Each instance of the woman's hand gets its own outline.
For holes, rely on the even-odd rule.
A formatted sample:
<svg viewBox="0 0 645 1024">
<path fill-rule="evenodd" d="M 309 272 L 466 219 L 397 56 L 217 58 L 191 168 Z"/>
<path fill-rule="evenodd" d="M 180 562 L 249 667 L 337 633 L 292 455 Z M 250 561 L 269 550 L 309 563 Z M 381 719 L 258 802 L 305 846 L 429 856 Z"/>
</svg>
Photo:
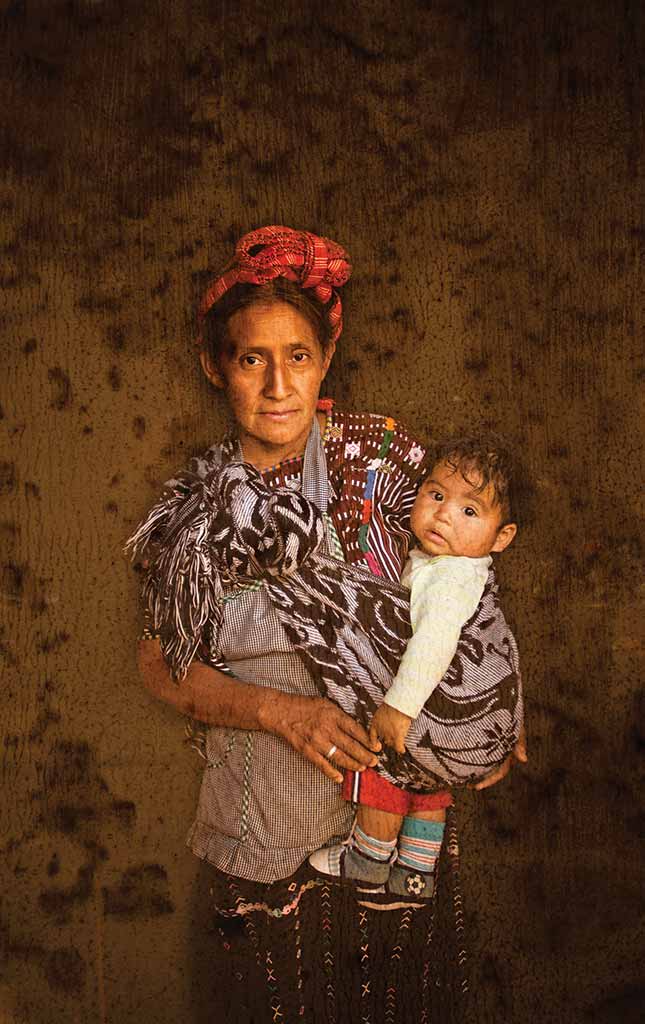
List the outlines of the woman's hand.
<svg viewBox="0 0 645 1024">
<path fill-rule="evenodd" d="M 474 786 L 474 790 L 482 790 L 491 786 L 502 780 L 509 772 L 512 766 L 514 760 L 526 764 L 528 760 L 525 728 L 522 726 L 518 740 L 512 752 L 499 767 Z"/>
<path fill-rule="evenodd" d="M 366 730 L 333 703 L 323 698 L 305 697 L 271 691 L 264 696 L 260 712 L 262 728 L 284 739 L 334 782 L 342 782 L 343 777 L 335 766 L 356 771 L 373 766 L 378 762 L 374 750 L 380 750 L 380 744 L 370 750 L 370 738 Z"/>
<path fill-rule="evenodd" d="M 208 724 L 226 728 L 267 731 L 282 737 L 296 750 L 307 758 L 329 778 L 337 782 L 343 782 L 337 766 L 357 771 L 377 763 L 375 752 L 381 749 L 378 743 L 371 750 L 368 732 L 339 708 L 326 699 L 293 695 L 276 690 L 242 682 L 199 662 L 192 663 L 184 680 L 179 685 L 172 681 L 157 640 L 141 640 L 139 647 L 139 665 L 147 689 L 157 697 L 180 711 Z"/>
<path fill-rule="evenodd" d="M 382 704 L 375 713 L 370 723 L 369 732 L 370 741 L 373 748 L 380 741 L 401 754 L 405 753 L 405 742 L 412 720 L 409 716 L 386 704 Z"/>
</svg>

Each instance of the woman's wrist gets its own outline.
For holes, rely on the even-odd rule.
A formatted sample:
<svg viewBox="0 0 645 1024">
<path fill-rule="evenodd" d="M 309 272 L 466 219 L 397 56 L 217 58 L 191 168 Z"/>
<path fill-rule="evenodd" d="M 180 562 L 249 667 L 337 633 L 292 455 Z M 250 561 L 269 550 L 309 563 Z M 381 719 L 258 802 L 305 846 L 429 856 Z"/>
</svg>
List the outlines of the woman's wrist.
<svg viewBox="0 0 645 1024">
<path fill-rule="evenodd" d="M 294 700 L 294 696 L 278 690 L 258 686 L 257 720 L 258 728 L 262 731 L 276 735 L 280 735 L 280 724 L 284 722 L 284 712 L 287 704 Z"/>
</svg>

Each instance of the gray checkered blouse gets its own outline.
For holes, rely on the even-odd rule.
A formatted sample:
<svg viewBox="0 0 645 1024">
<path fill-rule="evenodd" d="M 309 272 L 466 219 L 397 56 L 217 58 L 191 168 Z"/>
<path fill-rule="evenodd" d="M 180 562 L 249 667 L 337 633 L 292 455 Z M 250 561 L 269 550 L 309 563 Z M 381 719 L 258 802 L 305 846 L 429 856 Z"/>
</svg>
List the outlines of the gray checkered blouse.
<svg viewBox="0 0 645 1024">
<path fill-rule="evenodd" d="M 205 753 L 207 758 L 196 815 L 187 840 L 190 850 L 223 871 L 258 882 L 271 882 L 291 875 L 312 851 L 349 831 L 352 808 L 340 798 L 340 788 L 279 737 L 266 733 L 212 727 L 207 732 Z M 398 423 L 386 417 L 367 414 L 348 414 L 333 410 L 328 413 L 324 442 L 329 488 L 329 545 L 341 542 L 346 561 L 363 564 L 376 561 L 383 575 L 398 581 L 410 540 L 409 518 L 425 450 Z M 267 596 L 256 588 L 252 591 L 231 591 L 226 595 L 220 643 L 224 658 L 236 677 L 257 685 L 268 686 L 299 695 L 320 696 L 315 683 L 291 648 Z M 300 487 L 302 460 L 292 460 L 263 474 L 270 486 Z M 206 475 L 213 456 L 209 453 L 191 463 L 190 471 Z M 369 529 L 360 530 L 369 515 Z M 383 457 L 384 438 L 390 442 Z"/>
</svg>

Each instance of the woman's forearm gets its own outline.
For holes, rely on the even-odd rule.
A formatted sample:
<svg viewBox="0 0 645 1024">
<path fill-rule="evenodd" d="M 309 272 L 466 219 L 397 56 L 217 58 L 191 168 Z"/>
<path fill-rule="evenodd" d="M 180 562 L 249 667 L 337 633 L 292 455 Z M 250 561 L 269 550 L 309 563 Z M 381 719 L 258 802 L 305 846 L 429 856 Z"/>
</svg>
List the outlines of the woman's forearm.
<svg viewBox="0 0 645 1024">
<path fill-rule="evenodd" d="M 248 730 L 261 730 L 281 737 L 331 779 L 338 782 L 343 781 L 337 766 L 357 771 L 377 762 L 366 730 L 326 698 L 294 695 L 270 688 L 246 683 L 199 662 L 192 663 L 185 678 L 179 683 L 173 681 L 157 640 L 141 640 L 139 644 L 139 667 L 146 688 L 156 697 L 180 711 L 210 725 Z M 331 751 L 334 759 L 333 764 L 329 759 Z"/>
<path fill-rule="evenodd" d="M 274 731 L 273 713 L 277 710 L 275 705 L 285 695 L 271 689 L 245 683 L 200 662 L 193 662 L 183 680 L 178 684 L 171 678 L 170 671 L 163 657 L 159 641 L 152 639 L 139 641 L 138 660 L 140 672 L 146 687 L 154 696 L 181 712 L 213 726 L 251 730 Z"/>
</svg>

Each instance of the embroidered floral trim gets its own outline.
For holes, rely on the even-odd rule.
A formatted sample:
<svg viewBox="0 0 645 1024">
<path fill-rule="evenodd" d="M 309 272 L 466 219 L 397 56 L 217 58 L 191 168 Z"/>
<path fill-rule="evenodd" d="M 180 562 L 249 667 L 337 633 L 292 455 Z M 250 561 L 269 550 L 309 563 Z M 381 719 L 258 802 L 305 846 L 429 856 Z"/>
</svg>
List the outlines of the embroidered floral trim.
<svg viewBox="0 0 645 1024">
<path fill-rule="evenodd" d="M 382 568 L 370 549 L 369 542 L 369 527 L 373 509 L 372 500 L 377 472 L 391 472 L 391 467 L 385 465 L 385 457 L 391 445 L 396 427 L 396 421 L 390 417 L 385 417 L 385 430 L 379 451 L 376 458 L 371 460 L 368 466 L 367 479 L 364 493 L 360 527 L 358 537 L 359 546 L 372 573 L 378 576 L 384 576 Z"/>
<path fill-rule="evenodd" d="M 186 740 L 192 749 L 196 751 L 202 759 L 206 762 L 204 767 L 208 770 L 215 770 L 223 766 L 226 762 L 235 745 L 238 733 L 238 730 L 232 730 L 228 738 L 224 749 L 221 756 L 216 761 L 209 758 L 206 752 L 206 732 L 202 724 L 198 724 L 194 720 L 189 719 L 185 727 L 185 732 Z"/>
<path fill-rule="evenodd" d="M 332 518 L 328 513 L 324 513 L 323 517 L 327 528 L 329 544 L 331 551 L 331 555 L 341 561 L 345 561 L 345 556 L 341 541 L 335 528 Z"/>
<path fill-rule="evenodd" d="M 348 459 L 354 458 L 360 455 L 361 447 L 360 442 L 347 442 L 345 445 L 344 452 L 345 458 Z"/>
<path fill-rule="evenodd" d="M 410 449 L 405 459 L 408 460 L 414 464 L 417 465 L 422 462 L 425 455 L 425 449 L 418 445 L 413 445 Z"/>
<path fill-rule="evenodd" d="M 333 411 L 334 399 L 318 399 L 316 410 L 326 414 L 325 427 L 322 438 L 323 446 L 327 443 L 333 435 L 332 431 L 334 427 L 333 416 Z"/>
<path fill-rule="evenodd" d="M 325 884 L 321 891 L 320 898 L 323 952 L 323 965 L 326 977 L 325 988 L 327 1007 L 327 1014 L 330 1024 L 336 1024 L 336 996 L 334 983 L 335 967 L 334 949 L 332 941 L 332 922 L 331 895 L 329 885 Z"/>
<path fill-rule="evenodd" d="M 222 595 L 220 603 L 225 604 L 239 597 L 243 593 L 248 591 L 255 592 L 261 589 L 263 585 L 262 581 L 254 581 L 247 583 L 242 583 L 238 582 L 234 590 L 227 594 Z"/>
<path fill-rule="evenodd" d="M 242 788 L 241 821 L 240 828 L 240 842 L 245 842 L 248 836 L 249 824 L 249 809 L 251 793 L 251 772 L 253 756 L 253 732 L 249 731 L 246 735 L 244 758 L 244 770 Z"/>
<path fill-rule="evenodd" d="M 305 892 L 311 889 L 322 885 L 324 881 L 317 879 L 310 879 L 300 887 L 295 897 L 288 903 L 280 908 L 273 908 L 265 903 L 247 903 L 240 901 L 234 910 L 216 907 L 217 912 L 223 916 L 230 918 L 247 915 L 258 912 L 264 912 L 267 916 L 278 918 L 289 915 L 295 910 Z"/>
</svg>

